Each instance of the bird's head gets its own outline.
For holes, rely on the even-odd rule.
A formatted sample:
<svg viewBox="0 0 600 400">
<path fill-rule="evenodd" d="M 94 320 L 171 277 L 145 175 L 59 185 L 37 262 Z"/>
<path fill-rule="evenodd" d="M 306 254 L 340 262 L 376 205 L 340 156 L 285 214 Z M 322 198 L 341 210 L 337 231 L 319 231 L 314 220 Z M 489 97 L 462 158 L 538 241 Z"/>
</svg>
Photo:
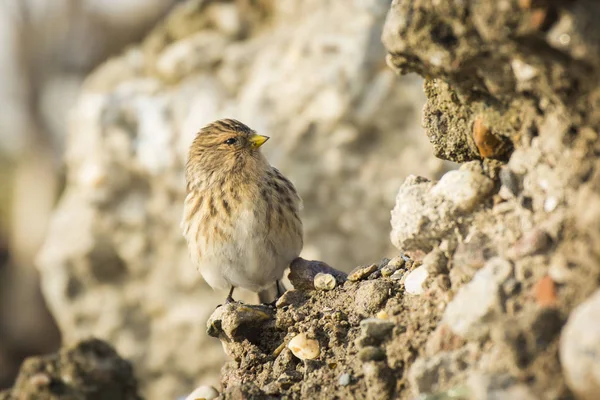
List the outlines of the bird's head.
<svg viewBox="0 0 600 400">
<path fill-rule="evenodd" d="M 225 175 L 243 175 L 252 173 L 268 164 L 259 149 L 269 138 L 258 134 L 243 123 L 232 119 L 223 119 L 211 123 L 200 130 L 191 145 L 186 165 L 186 176 L 188 183 L 193 182 L 206 181 L 212 179 L 220 179 Z"/>
</svg>

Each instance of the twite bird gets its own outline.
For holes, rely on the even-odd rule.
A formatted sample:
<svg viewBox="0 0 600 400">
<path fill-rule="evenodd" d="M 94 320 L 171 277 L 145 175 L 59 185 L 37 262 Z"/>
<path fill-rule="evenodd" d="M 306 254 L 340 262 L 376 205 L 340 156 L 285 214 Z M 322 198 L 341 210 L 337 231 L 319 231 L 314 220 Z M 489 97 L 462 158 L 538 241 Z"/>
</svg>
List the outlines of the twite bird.
<svg viewBox="0 0 600 400">
<path fill-rule="evenodd" d="M 234 288 L 240 287 L 259 293 L 260 302 L 267 302 L 269 293 L 275 285 L 280 295 L 280 280 L 285 269 L 299 254 L 303 246 L 303 228 L 298 213 L 301 206 L 301 200 L 292 183 L 275 168 L 271 166 L 259 149 L 269 138 L 258 134 L 241 122 L 231 119 L 222 119 L 214 122 L 201 129 L 191 144 L 185 169 L 187 192 L 181 226 L 192 258 L 206 282 L 214 289 L 230 289 L 226 302 L 232 302 Z"/>
</svg>

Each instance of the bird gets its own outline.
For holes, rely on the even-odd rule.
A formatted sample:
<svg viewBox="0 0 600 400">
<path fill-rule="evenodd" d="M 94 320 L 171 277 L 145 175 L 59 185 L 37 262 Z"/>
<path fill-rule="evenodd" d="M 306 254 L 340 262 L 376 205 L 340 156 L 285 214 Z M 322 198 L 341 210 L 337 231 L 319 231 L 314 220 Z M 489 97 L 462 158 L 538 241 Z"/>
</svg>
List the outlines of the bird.
<svg viewBox="0 0 600 400">
<path fill-rule="evenodd" d="M 191 144 L 185 166 L 186 191 L 181 226 L 191 258 L 205 281 L 214 289 L 230 289 L 225 303 L 234 302 L 233 295 L 234 289 L 238 287 L 257 292 L 262 303 L 268 303 L 272 298 L 274 285 L 278 298 L 282 293 L 281 281 L 284 271 L 293 260 L 299 256 L 303 246 L 303 228 L 299 213 L 302 207 L 302 201 L 293 184 L 277 169 L 271 166 L 259 148 L 270 138 L 259 134 L 241 122 L 233 119 L 221 119 L 208 124 L 197 133 Z"/>
</svg>

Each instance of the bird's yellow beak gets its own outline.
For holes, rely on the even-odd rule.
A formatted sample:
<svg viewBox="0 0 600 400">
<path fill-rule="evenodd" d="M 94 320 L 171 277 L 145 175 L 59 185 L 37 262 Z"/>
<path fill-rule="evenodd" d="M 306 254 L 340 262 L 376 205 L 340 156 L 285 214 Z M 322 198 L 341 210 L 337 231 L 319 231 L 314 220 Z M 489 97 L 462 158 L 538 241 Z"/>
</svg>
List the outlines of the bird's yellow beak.
<svg viewBox="0 0 600 400">
<path fill-rule="evenodd" d="M 258 148 L 264 144 L 269 138 L 269 137 L 261 135 L 256 134 L 252 134 L 254 135 L 250 136 L 249 140 L 251 144 L 252 148 Z"/>
</svg>

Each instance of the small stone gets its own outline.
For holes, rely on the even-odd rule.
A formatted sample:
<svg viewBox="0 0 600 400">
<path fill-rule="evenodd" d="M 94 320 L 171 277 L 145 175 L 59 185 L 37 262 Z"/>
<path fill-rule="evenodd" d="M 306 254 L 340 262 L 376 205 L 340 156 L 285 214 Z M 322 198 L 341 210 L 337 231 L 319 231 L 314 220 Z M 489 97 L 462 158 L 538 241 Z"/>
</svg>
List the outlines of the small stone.
<svg viewBox="0 0 600 400">
<path fill-rule="evenodd" d="M 558 207 L 559 201 L 557 197 L 551 196 L 544 201 L 544 211 L 545 211 L 549 213 L 553 211 Z"/>
<path fill-rule="evenodd" d="M 551 262 L 548 270 L 548 274 L 554 282 L 559 283 L 565 283 L 573 278 L 573 271 L 567 266 L 567 262 L 563 254 L 556 254 Z"/>
<path fill-rule="evenodd" d="M 519 179 L 515 173 L 511 171 L 509 167 L 505 167 L 501 168 L 499 175 L 500 181 L 503 187 L 507 188 L 511 193 L 515 196 L 519 194 L 521 190 L 520 183 Z"/>
<path fill-rule="evenodd" d="M 364 362 L 375 361 L 381 361 L 385 360 L 386 356 L 385 351 L 379 347 L 371 346 L 366 346 L 361 349 L 358 353 L 358 357 L 360 361 Z"/>
<path fill-rule="evenodd" d="M 390 279 L 398 281 L 402 279 L 406 273 L 406 272 L 402 270 L 399 270 L 395 272 L 390 276 Z"/>
<path fill-rule="evenodd" d="M 376 315 L 376 318 L 384 320 L 387 320 L 389 317 L 388 313 L 384 310 L 380 310 Z"/>
<path fill-rule="evenodd" d="M 187 400 L 211 400 L 216 398 L 219 396 L 219 392 L 215 388 L 211 386 L 200 386 L 197 388 L 184 399 Z"/>
<path fill-rule="evenodd" d="M 376 264 L 372 264 L 368 266 L 359 266 L 352 270 L 348 276 L 348 280 L 354 282 L 365 279 L 366 278 L 372 273 L 376 271 L 377 271 L 378 267 Z"/>
<path fill-rule="evenodd" d="M 276 308 L 281 308 L 287 306 L 298 306 L 302 304 L 306 299 L 306 295 L 302 292 L 298 290 L 292 289 L 284 292 L 279 298 L 276 303 Z"/>
<path fill-rule="evenodd" d="M 414 295 L 418 295 L 423 294 L 425 290 L 423 287 L 424 282 L 425 282 L 429 275 L 425 267 L 421 265 L 409 273 L 404 282 L 406 292 Z"/>
<path fill-rule="evenodd" d="M 336 286 L 336 280 L 334 276 L 330 274 L 326 273 L 317 273 L 314 279 L 314 285 L 315 289 L 320 290 L 326 291 L 333 290 Z"/>
<path fill-rule="evenodd" d="M 344 386 L 348 386 L 351 382 L 351 376 L 349 373 L 345 373 L 339 376 L 339 385 Z"/>
<path fill-rule="evenodd" d="M 441 274 L 448 274 L 447 264 L 448 260 L 442 251 L 438 249 L 434 249 L 424 257 L 423 262 L 423 266 L 426 270 L 429 275 L 435 276 Z"/>
<path fill-rule="evenodd" d="M 382 341 L 389 337 L 395 325 L 393 322 L 380 319 L 376 318 L 368 318 L 360 321 L 361 335 L 374 339 L 376 341 Z"/>
<path fill-rule="evenodd" d="M 319 344 L 317 340 L 308 338 L 307 333 L 300 333 L 291 339 L 289 343 L 288 342 L 288 347 L 295 356 L 301 360 L 309 360 L 316 359 L 320 354 L 320 349 Z"/>
<path fill-rule="evenodd" d="M 549 247 L 552 241 L 551 237 L 544 231 L 540 229 L 534 229 L 526 234 L 513 245 L 513 247 L 509 249 L 509 256 L 513 259 L 521 258 L 522 257 L 539 253 Z"/>
<path fill-rule="evenodd" d="M 537 304 L 543 307 L 551 307 L 556 305 L 557 299 L 556 290 L 556 286 L 554 282 L 550 276 L 546 275 L 535 284 L 534 289 L 534 293 Z"/>
<path fill-rule="evenodd" d="M 234 302 L 223 305 L 217 308 L 209 318 L 207 322 L 207 332 L 209 336 L 218 337 L 223 343 L 238 342 L 248 339 L 252 341 L 260 336 L 265 323 L 274 317 L 274 310 L 270 307 L 259 305 L 248 305 L 241 303 Z"/>
<path fill-rule="evenodd" d="M 573 310 L 562 332 L 559 352 L 563 373 L 570 388 L 575 394 L 577 399 L 586 400 L 592 400 L 597 399 L 600 392 L 600 347 L 600 300 L 600 290 L 596 290 L 589 298 Z"/>
<path fill-rule="evenodd" d="M 442 322 L 448 325 L 453 333 L 467 339 L 477 340 L 485 337 L 489 334 L 490 325 L 489 323 L 502 314 L 503 310 L 501 298 L 501 288 L 493 271 L 493 265 L 488 263 L 474 275 L 473 279 L 467 284 L 460 288 L 453 300 L 449 303 L 445 311 Z"/>
<path fill-rule="evenodd" d="M 505 151 L 505 146 L 504 142 L 491 132 L 480 117 L 473 122 L 472 136 L 480 155 L 485 158 L 494 158 L 502 155 Z"/>
<path fill-rule="evenodd" d="M 440 196 L 454 204 L 455 208 L 461 211 L 466 212 L 473 210 L 476 206 L 485 200 L 492 190 L 494 186 L 493 181 L 489 178 L 479 173 L 466 169 L 460 169 L 447 172 L 431 190 L 430 194 Z"/>
<path fill-rule="evenodd" d="M 516 78 L 522 82 L 528 81 L 532 79 L 538 75 L 538 70 L 534 67 L 518 59 L 514 59 L 511 63 L 512 68 Z"/>
<path fill-rule="evenodd" d="M 361 282 L 359 287 L 355 294 L 354 303 L 355 303 L 356 311 L 359 315 L 368 315 L 379 311 L 389 297 L 392 286 L 390 282 L 383 280 L 372 280 Z"/>
<path fill-rule="evenodd" d="M 402 256 L 397 256 L 393 258 L 388 262 L 387 266 L 391 266 L 399 268 L 405 265 L 405 258 Z"/>
<path fill-rule="evenodd" d="M 320 273 L 332 275 L 336 280 L 337 284 L 341 284 L 346 281 L 347 276 L 344 272 L 336 270 L 325 263 L 320 261 L 308 260 L 299 257 L 291 262 L 289 275 L 288 277 L 294 288 L 300 290 L 315 290 L 314 283 L 315 276 Z"/>
</svg>

